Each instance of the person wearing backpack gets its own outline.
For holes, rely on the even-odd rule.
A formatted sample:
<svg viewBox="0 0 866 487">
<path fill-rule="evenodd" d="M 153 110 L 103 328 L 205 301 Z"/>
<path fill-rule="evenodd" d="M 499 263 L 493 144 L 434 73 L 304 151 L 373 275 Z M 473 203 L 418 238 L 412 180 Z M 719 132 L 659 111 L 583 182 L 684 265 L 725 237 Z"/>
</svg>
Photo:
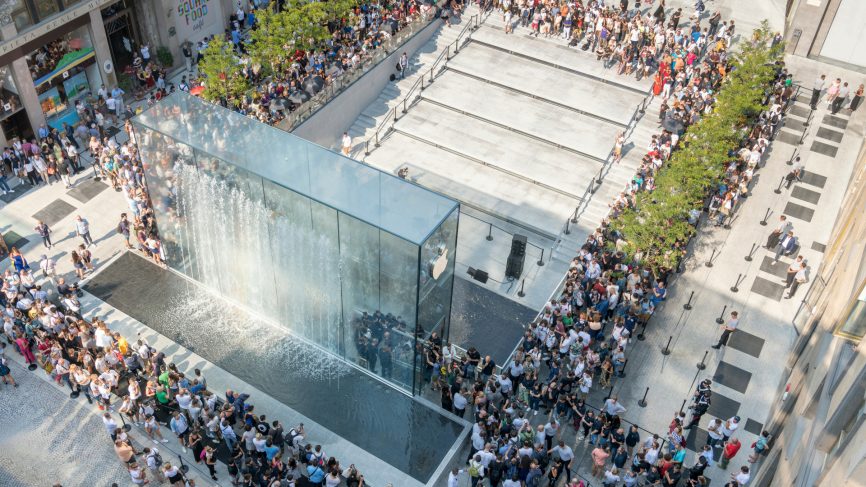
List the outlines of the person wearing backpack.
<svg viewBox="0 0 866 487">
<path fill-rule="evenodd" d="M 481 455 L 475 455 L 470 461 L 468 471 L 471 479 L 471 483 L 472 487 L 476 487 L 484 477 L 484 467 L 481 461 Z"/>
<path fill-rule="evenodd" d="M 143 450 L 145 457 L 147 467 L 151 474 L 161 483 L 165 480 L 162 470 L 163 460 L 158 449 L 146 447 Z"/>
</svg>

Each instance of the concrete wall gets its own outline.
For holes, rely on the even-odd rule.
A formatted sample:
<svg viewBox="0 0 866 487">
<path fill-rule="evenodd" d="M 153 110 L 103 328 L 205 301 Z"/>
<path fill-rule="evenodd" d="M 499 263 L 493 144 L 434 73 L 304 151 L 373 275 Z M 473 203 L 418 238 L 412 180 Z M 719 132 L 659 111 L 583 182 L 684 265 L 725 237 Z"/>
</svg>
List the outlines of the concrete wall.
<svg viewBox="0 0 866 487">
<path fill-rule="evenodd" d="M 395 67 L 403 51 L 407 52 L 410 57 L 438 32 L 444 23 L 438 21 L 434 21 L 418 33 L 344 91 L 321 108 L 312 116 L 292 131 L 293 134 L 328 148 L 338 148 L 343 133 L 347 131 L 366 107 L 376 99 L 389 82 L 389 76 L 395 72 Z"/>
</svg>

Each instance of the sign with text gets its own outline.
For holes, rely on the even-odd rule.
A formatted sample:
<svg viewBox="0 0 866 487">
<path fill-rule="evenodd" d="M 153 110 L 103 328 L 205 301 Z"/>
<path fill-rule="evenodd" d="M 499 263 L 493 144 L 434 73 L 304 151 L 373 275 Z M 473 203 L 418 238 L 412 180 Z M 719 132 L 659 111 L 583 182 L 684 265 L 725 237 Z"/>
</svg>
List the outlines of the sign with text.
<svg viewBox="0 0 866 487">
<path fill-rule="evenodd" d="M 221 0 L 171 0 L 174 6 L 173 13 L 176 30 L 180 42 L 188 41 L 196 42 L 207 36 L 219 34 L 223 32 L 225 20 L 222 16 Z"/>
</svg>

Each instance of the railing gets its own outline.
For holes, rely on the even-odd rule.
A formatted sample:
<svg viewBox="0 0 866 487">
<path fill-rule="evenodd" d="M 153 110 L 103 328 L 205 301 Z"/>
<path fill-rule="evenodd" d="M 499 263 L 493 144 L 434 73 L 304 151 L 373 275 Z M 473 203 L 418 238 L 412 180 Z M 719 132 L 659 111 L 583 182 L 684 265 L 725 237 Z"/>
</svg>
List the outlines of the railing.
<svg viewBox="0 0 866 487">
<path fill-rule="evenodd" d="M 438 19 L 433 8 L 429 14 L 406 25 L 378 48 L 373 53 L 370 57 L 362 60 L 359 66 L 340 75 L 313 97 L 299 105 L 295 110 L 286 113 L 286 117 L 274 126 L 285 131 L 291 131 L 310 117 L 318 110 L 389 56 L 398 51 L 400 47 L 412 37 Z"/>
<path fill-rule="evenodd" d="M 479 25 L 479 14 L 473 14 L 455 40 L 446 47 L 435 60 L 427 73 L 422 74 L 411 87 L 403 100 L 390 110 L 383 121 L 377 127 L 373 136 L 365 142 L 365 156 L 371 153 L 370 143 L 373 142 L 373 149 L 380 146 L 380 135 L 383 130 L 387 132 L 399 118 L 398 109 L 404 114 L 408 111 L 408 107 L 413 103 L 423 89 L 433 83 L 438 70 L 451 58 L 452 54 L 456 55 L 461 47 L 461 41 L 468 42 L 469 36 Z"/>
</svg>

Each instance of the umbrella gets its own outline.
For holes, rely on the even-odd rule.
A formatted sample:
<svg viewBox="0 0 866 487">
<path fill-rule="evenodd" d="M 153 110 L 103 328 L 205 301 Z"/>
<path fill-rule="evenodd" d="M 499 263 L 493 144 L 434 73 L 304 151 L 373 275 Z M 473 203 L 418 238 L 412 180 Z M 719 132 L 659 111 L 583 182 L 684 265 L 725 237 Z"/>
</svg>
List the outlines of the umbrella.
<svg viewBox="0 0 866 487">
<path fill-rule="evenodd" d="M 683 131 L 684 126 L 682 121 L 678 119 L 671 116 L 666 116 L 662 123 L 662 127 L 670 132 L 675 134 L 680 135 Z"/>
<path fill-rule="evenodd" d="M 197 96 L 201 94 L 205 89 L 204 85 L 201 85 L 194 87 L 190 90 L 190 94 Z"/>
<path fill-rule="evenodd" d="M 292 103 L 299 104 L 303 103 L 311 98 L 310 94 L 304 91 L 298 90 L 291 93 L 288 98 Z"/>
<path fill-rule="evenodd" d="M 305 91 L 313 95 L 321 91 L 324 86 L 324 79 L 320 76 L 313 76 L 304 81 L 303 86 Z"/>
</svg>

